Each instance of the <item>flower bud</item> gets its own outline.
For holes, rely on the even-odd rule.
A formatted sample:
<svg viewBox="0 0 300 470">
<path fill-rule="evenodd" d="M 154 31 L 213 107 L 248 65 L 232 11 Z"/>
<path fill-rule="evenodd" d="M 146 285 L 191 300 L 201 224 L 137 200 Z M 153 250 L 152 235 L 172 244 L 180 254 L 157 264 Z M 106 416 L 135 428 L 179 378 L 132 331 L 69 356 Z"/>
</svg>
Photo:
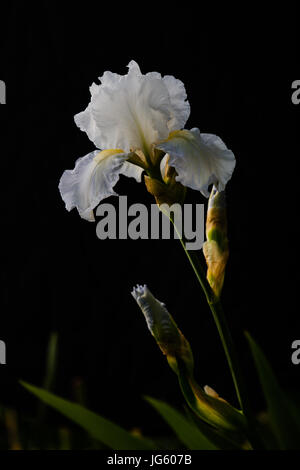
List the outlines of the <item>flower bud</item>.
<svg viewBox="0 0 300 470">
<path fill-rule="evenodd" d="M 180 183 L 176 181 L 177 174 L 174 167 L 169 166 L 169 156 L 165 155 L 163 162 L 163 171 L 162 180 L 154 177 L 145 176 L 145 184 L 148 192 L 154 196 L 157 204 L 159 206 L 164 203 L 168 204 L 170 206 L 176 203 L 183 203 L 185 196 L 186 192 L 186 188 Z"/>
<path fill-rule="evenodd" d="M 155 298 L 148 289 L 146 285 L 142 286 L 139 285 L 133 289 L 132 294 L 144 314 L 149 329 L 161 350 L 166 356 L 170 366 L 178 376 L 180 385 L 187 402 L 192 409 L 202 420 L 215 427 L 220 428 L 230 433 L 244 429 L 244 420 L 241 412 L 237 410 L 224 400 L 218 396 L 218 394 L 209 387 L 201 388 L 194 379 L 193 367 L 194 367 L 193 355 L 189 343 L 185 338 L 177 326 L 174 320 L 167 310 L 164 304 Z"/>
<path fill-rule="evenodd" d="M 203 389 L 204 389 L 204 391 L 207 395 L 220 400 L 224 402 L 229 403 L 226 400 L 219 396 L 219 394 L 211 387 L 207 385 L 205 385 Z"/>
<path fill-rule="evenodd" d="M 214 185 L 209 198 L 206 225 L 206 236 L 207 240 L 203 245 L 203 251 L 206 261 L 208 269 L 207 272 L 207 279 L 216 297 L 219 298 L 222 290 L 224 279 L 225 269 L 229 254 L 227 234 L 227 221 L 226 214 L 225 191 L 218 192 Z"/>
<path fill-rule="evenodd" d="M 133 288 L 132 294 L 144 314 L 149 329 L 161 350 L 166 356 L 169 364 L 176 373 L 177 371 L 177 358 L 181 359 L 189 371 L 193 371 L 193 355 L 189 344 L 177 326 L 174 320 L 167 310 L 164 304 L 155 298 L 146 286 L 137 285 L 137 287 Z"/>
</svg>

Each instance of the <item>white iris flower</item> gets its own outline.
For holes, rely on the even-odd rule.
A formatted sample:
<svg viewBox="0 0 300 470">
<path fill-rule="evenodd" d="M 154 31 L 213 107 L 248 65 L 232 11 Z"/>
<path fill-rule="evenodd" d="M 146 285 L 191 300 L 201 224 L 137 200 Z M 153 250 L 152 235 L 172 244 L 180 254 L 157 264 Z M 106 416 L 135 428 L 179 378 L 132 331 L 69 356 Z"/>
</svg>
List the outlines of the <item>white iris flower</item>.
<svg viewBox="0 0 300 470">
<path fill-rule="evenodd" d="M 128 74 L 123 76 L 107 71 L 100 77 L 101 85 L 92 84 L 90 88 L 91 100 L 87 108 L 75 116 L 75 121 L 79 128 L 85 132 L 98 149 L 77 160 L 74 169 L 65 171 L 60 180 L 59 189 L 67 209 L 77 208 L 80 216 L 87 220 L 94 221 L 93 209 L 105 198 L 116 194 L 113 188 L 117 182 L 120 174 L 133 177 L 139 182 L 145 169 L 150 175 L 159 168 L 163 154 L 169 155 L 168 163 L 177 171 L 176 181 L 185 186 L 199 191 L 208 197 L 208 186 L 213 183 L 221 192 L 233 173 L 236 158 L 219 137 L 209 134 L 200 134 L 199 129 L 182 130 L 190 114 L 190 106 L 188 102 L 184 85 L 181 81 L 171 76 L 162 77 L 159 73 L 153 72 L 143 75 L 137 63 L 130 61 Z"/>
</svg>

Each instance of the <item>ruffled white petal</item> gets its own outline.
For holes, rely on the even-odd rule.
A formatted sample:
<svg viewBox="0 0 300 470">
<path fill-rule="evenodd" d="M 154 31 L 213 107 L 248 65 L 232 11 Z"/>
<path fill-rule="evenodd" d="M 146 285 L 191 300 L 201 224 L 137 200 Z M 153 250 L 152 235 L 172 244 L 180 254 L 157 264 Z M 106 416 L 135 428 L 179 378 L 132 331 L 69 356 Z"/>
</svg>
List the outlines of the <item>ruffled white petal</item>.
<svg viewBox="0 0 300 470">
<path fill-rule="evenodd" d="M 205 196 L 209 198 L 209 193 L 208 189 L 209 185 L 214 184 L 219 191 L 223 191 L 227 183 L 231 177 L 235 166 L 235 157 L 232 151 L 228 149 L 224 143 L 218 136 L 210 134 L 200 134 L 199 129 L 195 128 L 189 131 L 185 130 L 173 132 L 166 141 L 161 143 L 156 147 L 170 154 L 169 165 L 174 167 L 178 175 L 175 179 L 186 186 L 199 191 Z"/>
<path fill-rule="evenodd" d="M 131 177 L 136 179 L 137 182 L 141 182 L 141 179 L 143 171 L 144 171 L 143 168 L 142 168 L 127 161 L 124 161 L 123 165 L 122 166 L 121 171 L 120 173 L 127 177 Z"/>
<path fill-rule="evenodd" d="M 77 160 L 73 170 L 66 170 L 62 176 L 59 185 L 59 189 L 68 211 L 76 207 L 81 217 L 90 221 L 95 221 L 93 210 L 99 203 L 103 199 L 112 195 L 117 195 L 113 189 L 119 179 L 119 175 L 123 174 L 134 177 L 139 181 L 143 170 L 126 161 L 128 154 L 120 150 L 107 150 L 100 152 L 96 150 Z"/>
<path fill-rule="evenodd" d="M 91 102 L 86 109 L 82 112 L 75 115 L 74 120 L 77 125 L 81 130 L 86 132 L 90 140 L 94 143 L 97 148 L 103 148 L 101 141 L 101 136 L 97 127 L 96 122 L 93 117 Z M 95 85 L 94 83 L 91 88 Z M 95 91 L 92 93 L 95 94 Z"/>
<path fill-rule="evenodd" d="M 176 130 L 182 129 L 185 125 L 189 117 L 190 113 L 190 106 L 188 101 L 186 101 L 187 97 L 186 91 L 183 82 L 179 80 L 172 76 L 167 76 L 163 77 L 163 83 L 167 86 L 170 98 L 173 111 L 172 119 L 168 122 L 169 132 Z"/>
<path fill-rule="evenodd" d="M 128 64 L 129 69 L 128 74 L 123 76 L 106 71 L 100 79 L 101 85 L 92 84 L 90 88 L 91 94 L 91 101 L 86 110 L 75 116 L 75 121 L 81 130 L 85 131 L 98 148 L 121 148 L 128 153 L 130 150 L 141 149 L 148 154 L 151 144 L 167 138 L 171 130 L 183 127 L 189 115 L 189 105 L 186 101 L 186 96 L 184 85 L 173 77 L 169 76 L 162 78 L 159 73 L 154 72 L 143 75 L 137 63 L 133 61 Z"/>
</svg>

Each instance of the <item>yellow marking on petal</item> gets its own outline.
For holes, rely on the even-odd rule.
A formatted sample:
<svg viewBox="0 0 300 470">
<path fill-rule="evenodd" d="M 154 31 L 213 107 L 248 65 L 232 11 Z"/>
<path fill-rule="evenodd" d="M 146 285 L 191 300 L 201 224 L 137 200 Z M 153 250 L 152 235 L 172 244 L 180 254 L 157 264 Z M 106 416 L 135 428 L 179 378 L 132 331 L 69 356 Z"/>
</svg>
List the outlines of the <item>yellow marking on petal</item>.
<svg viewBox="0 0 300 470">
<path fill-rule="evenodd" d="M 166 142 L 173 139 L 173 138 L 177 138 L 176 137 L 189 139 L 194 136 L 188 130 L 184 129 L 185 130 L 177 130 L 173 131 L 169 134 L 168 138 L 161 142 Z"/>
<path fill-rule="evenodd" d="M 106 158 L 114 155 L 119 153 L 123 153 L 125 152 L 121 149 L 107 149 L 100 152 L 94 157 L 94 161 L 97 163 L 98 163 Z"/>
</svg>

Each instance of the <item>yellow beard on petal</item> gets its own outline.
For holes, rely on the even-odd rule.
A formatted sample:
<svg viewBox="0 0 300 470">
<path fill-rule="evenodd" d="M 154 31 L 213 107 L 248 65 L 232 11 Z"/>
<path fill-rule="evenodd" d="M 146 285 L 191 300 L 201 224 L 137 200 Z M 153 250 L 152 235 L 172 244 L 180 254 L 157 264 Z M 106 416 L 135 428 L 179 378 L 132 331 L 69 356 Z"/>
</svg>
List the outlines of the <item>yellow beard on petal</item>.
<svg viewBox="0 0 300 470">
<path fill-rule="evenodd" d="M 101 151 L 94 157 L 94 161 L 97 163 L 98 163 L 108 157 L 119 153 L 123 153 L 125 152 L 121 149 L 107 149 L 102 151 Z"/>
<path fill-rule="evenodd" d="M 185 138 L 189 140 L 191 139 L 190 131 L 183 129 L 184 130 L 179 130 L 171 131 L 167 139 L 165 139 L 159 143 L 167 142 L 172 139 L 177 137 L 181 138 Z"/>
</svg>

